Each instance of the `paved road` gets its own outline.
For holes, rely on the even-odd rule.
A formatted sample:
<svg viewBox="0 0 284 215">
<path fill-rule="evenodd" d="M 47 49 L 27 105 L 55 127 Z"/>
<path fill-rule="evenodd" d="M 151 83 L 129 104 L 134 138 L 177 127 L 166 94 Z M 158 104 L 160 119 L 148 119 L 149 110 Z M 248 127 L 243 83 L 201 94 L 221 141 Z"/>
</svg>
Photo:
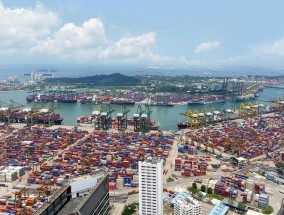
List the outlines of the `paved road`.
<svg viewBox="0 0 284 215">
<path fill-rule="evenodd" d="M 278 212 L 277 215 L 284 215 L 284 198 L 283 198 L 281 203 L 281 207 Z"/>
<path fill-rule="evenodd" d="M 178 145 L 180 137 L 176 137 L 173 143 L 172 148 L 170 151 L 169 155 L 166 161 L 166 164 L 164 166 L 164 170 L 168 170 L 167 174 L 165 175 L 164 176 L 164 181 L 166 184 L 166 179 L 170 177 L 173 174 L 174 170 L 174 160 L 177 155 L 178 149 Z"/>
</svg>

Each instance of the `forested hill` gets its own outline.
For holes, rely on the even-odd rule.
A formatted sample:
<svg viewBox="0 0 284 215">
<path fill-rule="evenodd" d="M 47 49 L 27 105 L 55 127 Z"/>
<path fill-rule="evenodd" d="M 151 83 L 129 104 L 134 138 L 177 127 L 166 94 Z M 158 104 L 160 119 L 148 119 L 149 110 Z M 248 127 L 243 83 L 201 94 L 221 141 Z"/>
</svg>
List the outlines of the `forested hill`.
<svg viewBox="0 0 284 215">
<path fill-rule="evenodd" d="M 128 76 L 118 73 L 113 73 L 115 74 L 105 75 L 100 75 L 81 77 L 72 78 L 68 77 L 64 77 L 48 79 L 45 80 L 45 83 L 50 84 L 69 84 L 84 85 L 105 86 L 131 86 L 140 84 L 141 80 L 138 78 L 130 76 Z"/>
</svg>

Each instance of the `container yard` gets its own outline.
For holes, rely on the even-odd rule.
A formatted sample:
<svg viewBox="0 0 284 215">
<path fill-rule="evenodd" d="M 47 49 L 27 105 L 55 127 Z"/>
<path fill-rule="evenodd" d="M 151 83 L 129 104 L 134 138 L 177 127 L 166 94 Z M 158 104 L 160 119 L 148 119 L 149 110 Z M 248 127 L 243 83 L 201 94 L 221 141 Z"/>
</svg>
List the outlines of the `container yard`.
<svg viewBox="0 0 284 215">
<path fill-rule="evenodd" d="M 211 161 L 211 160 L 210 156 L 189 156 L 183 155 L 185 156 L 179 156 L 176 158 L 175 159 L 175 163 L 174 167 L 175 171 L 181 171 L 181 176 L 197 176 L 206 175 L 206 172 L 208 164 L 207 161 Z"/>
<path fill-rule="evenodd" d="M 174 136 L 163 136 L 160 132 L 145 134 L 133 132 L 124 133 L 100 131 L 88 132 L 75 127 L 71 129 L 63 128 L 50 129 L 38 126 L 34 126 L 27 129 L 17 129 L 11 126 L 4 125 L 1 127 L 0 150 L 0 179 L 3 186 L 0 191 L 1 212 L 16 211 L 21 212 L 25 211 L 24 214 L 32 214 L 44 205 L 44 202 L 39 201 L 39 197 L 43 198 L 47 193 L 54 189 L 58 190 L 65 185 L 66 180 L 83 175 L 95 174 L 106 169 L 109 175 L 109 187 L 110 191 L 124 187 L 130 187 L 130 193 L 136 193 L 138 185 L 138 161 L 143 160 L 145 155 L 152 156 L 157 156 L 166 160 L 172 147 L 174 140 Z M 20 183 L 24 185 L 15 190 L 11 189 Z M 26 207 L 23 207 L 16 202 L 20 199 Z M 28 186 L 28 191 L 24 189 Z"/>
<path fill-rule="evenodd" d="M 202 184 L 209 188 L 209 186 L 213 190 L 215 194 L 220 195 L 226 198 L 228 198 L 249 204 L 257 207 L 264 208 L 268 206 L 269 202 L 269 195 L 267 195 L 265 188 L 265 184 L 255 181 L 244 175 L 238 174 L 233 175 L 221 176 L 220 180 L 208 179 L 203 179 Z"/>
<path fill-rule="evenodd" d="M 226 152 L 247 158 L 251 158 L 271 152 L 280 149 L 281 145 L 281 138 L 283 134 L 283 126 L 282 122 L 284 117 L 280 115 L 275 115 L 270 114 L 260 117 L 250 118 L 243 120 L 232 121 L 227 123 L 221 123 L 213 127 L 191 130 L 187 132 L 188 137 L 198 144 L 197 146 L 203 145 L 208 148 L 214 149 L 219 147 Z"/>
<path fill-rule="evenodd" d="M 60 128 L 56 129 L 49 129 L 34 127 L 31 129 L 22 129 L 16 130 L 11 127 L 8 127 L 1 131 L 6 132 L 8 136 L 2 136 L 0 140 L 0 146 L 1 152 L 0 161 L 2 166 L 5 166 L 1 170 L 1 178 L 4 181 L 14 181 L 23 173 L 11 176 L 15 172 L 19 172 L 18 167 L 12 168 L 12 166 L 18 166 L 27 170 L 32 169 L 27 179 L 28 184 L 42 184 L 48 180 L 52 185 L 61 185 L 65 178 L 92 173 L 102 169 L 107 169 L 110 175 L 110 181 L 114 183 L 109 186 L 119 187 L 124 186 L 130 186 L 137 187 L 138 179 L 137 170 L 138 172 L 138 161 L 144 158 L 145 155 L 158 156 L 166 160 L 173 143 L 174 137 L 162 136 L 158 133 L 144 134 L 140 134 L 136 132 L 132 132 L 120 134 L 115 132 L 96 131 L 90 134 L 86 131 L 75 128 L 71 129 Z"/>
</svg>

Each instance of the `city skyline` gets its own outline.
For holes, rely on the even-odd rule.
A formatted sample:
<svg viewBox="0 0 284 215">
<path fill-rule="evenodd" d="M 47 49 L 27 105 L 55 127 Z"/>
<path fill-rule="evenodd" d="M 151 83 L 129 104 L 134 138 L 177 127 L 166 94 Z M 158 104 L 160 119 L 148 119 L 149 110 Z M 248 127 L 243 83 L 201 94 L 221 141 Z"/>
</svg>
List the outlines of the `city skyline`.
<svg viewBox="0 0 284 215">
<path fill-rule="evenodd" d="M 265 1 L 211 1 L 207 0 L 200 2 L 194 1 L 166 2 L 158 0 L 154 2 L 146 1 L 122 1 L 118 2 L 112 1 L 105 2 L 88 0 L 83 2 L 62 0 L 38 1 L 1 0 L 0 5 L 0 39 L 0 65 L 9 64 L 77 64 L 132 65 L 198 67 L 255 66 L 265 66 L 283 69 L 284 49 L 284 30 L 280 23 L 284 16 L 281 9 L 284 5 L 280 0 L 272 3 Z"/>
</svg>

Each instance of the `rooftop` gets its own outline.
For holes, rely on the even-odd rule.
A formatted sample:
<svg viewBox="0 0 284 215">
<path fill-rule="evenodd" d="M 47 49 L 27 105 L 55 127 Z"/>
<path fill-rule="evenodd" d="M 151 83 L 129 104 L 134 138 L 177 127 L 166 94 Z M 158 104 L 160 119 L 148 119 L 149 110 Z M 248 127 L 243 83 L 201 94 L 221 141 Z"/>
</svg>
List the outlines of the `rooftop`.
<svg viewBox="0 0 284 215">
<path fill-rule="evenodd" d="M 180 193 L 178 194 L 172 199 L 170 203 L 173 205 L 174 205 L 177 200 L 185 199 L 189 194 L 187 193 Z"/>
<path fill-rule="evenodd" d="M 229 207 L 223 204 L 218 204 L 214 206 L 214 207 L 209 214 L 210 215 L 225 215 L 229 209 Z"/>
<path fill-rule="evenodd" d="M 228 205 L 231 207 L 237 208 L 239 210 L 244 210 L 244 211 L 248 210 L 248 206 L 247 206 L 243 209 L 239 208 L 239 202 L 235 201 L 225 198 L 224 198 L 222 202 L 223 204 Z"/>
<path fill-rule="evenodd" d="M 150 157 L 146 157 L 144 161 L 144 163 L 148 163 L 155 164 L 162 162 L 162 160 L 161 159 L 157 157 L 153 157 L 149 156 Z"/>
</svg>

